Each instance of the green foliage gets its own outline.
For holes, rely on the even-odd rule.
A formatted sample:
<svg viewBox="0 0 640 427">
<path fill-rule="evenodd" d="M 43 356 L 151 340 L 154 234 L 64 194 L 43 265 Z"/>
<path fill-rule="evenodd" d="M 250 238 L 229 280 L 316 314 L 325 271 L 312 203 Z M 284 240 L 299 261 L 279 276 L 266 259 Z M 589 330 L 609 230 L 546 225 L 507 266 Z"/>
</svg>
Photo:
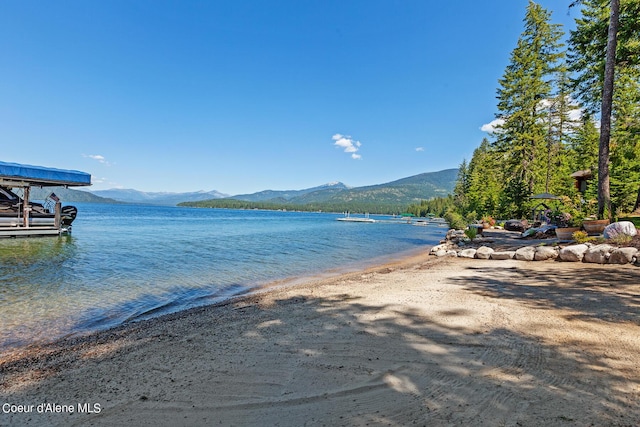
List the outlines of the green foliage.
<svg viewBox="0 0 640 427">
<path fill-rule="evenodd" d="M 629 243 L 633 238 L 632 236 L 625 234 L 619 234 L 608 240 L 614 243 L 620 245 L 625 245 Z"/>
<path fill-rule="evenodd" d="M 477 222 L 478 214 L 474 211 L 470 212 L 467 212 L 464 216 L 465 221 L 468 223 L 473 223 Z"/>
<path fill-rule="evenodd" d="M 452 199 L 447 196 L 453 189 L 457 172 L 456 168 L 441 171 L 421 174 L 380 185 L 353 188 L 335 187 L 296 191 L 265 191 L 258 193 L 230 198 L 180 203 L 179 206 L 242 209 L 289 210 L 299 211 L 354 212 L 388 214 L 399 214 L 407 211 L 407 205 L 416 200 L 431 199 L 436 201 L 425 206 L 426 211 L 422 212 L 423 207 L 412 205 L 410 212 L 419 216 L 424 216 L 428 213 L 432 212 L 441 217 L 447 206 L 452 205 Z"/>
<path fill-rule="evenodd" d="M 464 233 L 469 239 L 473 241 L 476 237 L 478 233 L 478 229 L 475 227 L 468 227 L 464 232 Z"/>
<path fill-rule="evenodd" d="M 574 241 L 580 244 L 582 243 L 593 242 L 597 239 L 594 237 L 589 236 L 587 232 L 581 230 L 573 233 L 572 232 L 572 237 Z"/>
<path fill-rule="evenodd" d="M 598 112 L 600 107 L 603 85 L 608 26 L 610 14 L 609 2 L 601 0 L 581 0 L 581 17 L 576 20 L 576 29 L 571 32 L 569 43 L 569 68 L 575 75 L 573 85 L 575 92 L 588 110 L 592 113 Z M 618 80 L 630 70 L 637 70 L 640 63 L 640 22 L 638 18 L 640 14 L 640 0 L 620 0 L 619 28 L 617 40 L 616 63 L 616 72 Z M 616 91 L 620 88 L 619 80 L 616 84 Z"/>
<path fill-rule="evenodd" d="M 474 211 L 481 214 L 489 214 L 493 215 L 497 214 L 498 202 L 500 187 L 499 179 L 500 175 L 496 173 L 498 166 L 496 153 L 492 150 L 489 141 L 484 138 L 480 145 L 474 152 L 474 156 L 469 164 L 468 173 L 468 179 L 469 183 L 467 193 L 467 211 Z"/>
<path fill-rule="evenodd" d="M 498 97 L 498 118 L 502 120 L 493 147 L 504 156 L 500 170 L 504 172 L 503 179 L 506 186 L 503 193 L 507 212 L 517 216 L 526 216 L 528 198 L 536 192 L 543 192 L 546 181 L 550 151 L 549 129 L 544 122 L 551 122 L 551 113 L 549 100 L 553 95 L 553 75 L 560 71 L 563 54 L 560 50 L 560 40 L 562 33 L 558 25 L 549 23 L 550 13 L 537 4 L 529 1 L 524 21 L 525 27 L 511 55 L 511 60 L 499 82 Z"/>
<path fill-rule="evenodd" d="M 614 114 L 614 123 L 610 147 L 611 151 L 610 158 L 610 173 L 611 199 L 614 211 L 617 215 L 634 210 L 640 184 L 640 70 L 638 70 L 638 77 L 634 79 L 629 75 L 619 76 L 618 81 L 621 87 L 616 93 L 614 100 L 615 107 Z"/>
<path fill-rule="evenodd" d="M 201 201 L 180 203 L 178 206 L 206 208 L 241 209 L 278 210 L 300 211 L 309 212 L 344 212 L 348 211 L 353 212 L 379 214 L 399 214 L 405 211 L 405 205 L 399 204 L 387 204 L 374 202 L 370 203 L 331 203 L 327 202 L 323 203 L 311 203 L 303 205 L 295 205 L 287 203 L 258 202 L 224 198 L 226 199 L 216 199 Z"/>
<path fill-rule="evenodd" d="M 621 217 L 617 219 L 619 220 L 617 221 L 629 221 L 633 223 L 636 227 L 636 228 L 640 228 L 640 217 Z"/>
<path fill-rule="evenodd" d="M 450 195 L 446 197 L 439 197 L 428 200 L 423 200 L 417 204 L 411 204 L 405 211 L 419 217 L 425 217 L 430 215 L 438 217 L 443 217 L 448 210 L 454 207 L 454 197 Z"/>
<path fill-rule="evenodd" d="M 461 215 L 457 211 L 452 208 L 447 211 L 443 217 L 448 223 L 450 227 L 456 229 L 461 230 L 467 228 L 467 223 Z"/>
<path fill-rule="evenodd" d="M 608 0 L 583 0 L 583 16 L 577 20 L 577 29 L 571 33 L 569 59 L 566 65 L 560 41 L 562 33 L 558 26 L 550 23 L 550 14 L 536 3 L 529 2 L 524 21 L 524 29 L 511 56 L 510 62 L 499 82 L 497 117 L 501 122 L 491 142 L 483 140 L 468 163 L 466 159 L 461 166 L 454 194 L 457 212 L 467 217 L 471 214 L 504 218 L 530 218 L 533 207 L 540 202 L 530 199 L 533 194 L 546 192 L 571 198 L 574 211 L 555 202 L 545 201 L 564 213 L 571 213 L 572 222 L 578 223 L 591 205 L 574 203 L 577 198 L 597 199 L 599 131 L 594 118 L 599 115 L 609 14 Z M 640 0 L 621 0 L 620 29 L 616 69 L 610 162 L 611 198 L 614 212 L 619 215 L 637 210 L 640 197 L 640 22 Z M 586 193 L 580 194 L 573 184 L 572 172 L 589 169 L 594 177 L 587 181 Z M 582 100 L 583 115 L 579 121 L 571 121 L 572 113 L 577 107 L 576 100 Z"/>
<path fill-rule="evenodd" d="M 608 159 L 602 159 L 610 166 L 610 187 L 612 208 L 617 215 L 637 209 L 640 201 L 640 154 L 640 19 L 640 0 L 621 0 L 615 60 L 615 79 L 613 95 L 611 134 L 609 143 L 610 153 Z M 576 96 L 590 112 L 596 114 L 600 110 L 604 84 L 605 54 L 610 14 L 609 2 L 601 0 L 582 0 L 582 17 L 576 20 L 576 29 L 571 33 L 569 59 L 570 68 L 575 74 L 574 85 Z"/>
</svg>

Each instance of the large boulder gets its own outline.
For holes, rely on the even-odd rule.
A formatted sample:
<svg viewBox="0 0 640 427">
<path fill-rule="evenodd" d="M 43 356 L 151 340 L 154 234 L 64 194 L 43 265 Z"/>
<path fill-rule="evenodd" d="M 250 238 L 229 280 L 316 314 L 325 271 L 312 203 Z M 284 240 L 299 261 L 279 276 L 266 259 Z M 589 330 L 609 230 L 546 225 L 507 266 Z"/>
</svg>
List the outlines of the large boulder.
<svg viewBox="0 0 640 427">
<path fill-rule="evenodd" d="M 458 255 L 459 257 L 466 258 L 475 258 L 476 253 L 476 249 L 470 248 L 469 249 L 465 249 L 460 251 Z"/>
<path fill-rule="evenodd" d="M 540 246 L 535 249 L 534 260 L 538 261 L 542 261 L 552 259 L 556 259 L 558 256 L 558 252 L 557 248 L 549 246 Z"/>
<path fill-rule="evenodd" d="M 487 246 L 482 246 L 478 248 L 476 252 L 475 257 L 479 259 L 490 259 L 491 255 L 494 251 L 495 250 Z"/>
<path fill-rule="evenodd" d="M 579 262 L 583 260 L 585 254 L 589 248 L 589 246 L 585 244 L 578 244 L 576 245 L 572 245 L 562 248 L 559 252 L 559 256 L 562 261 L 575 262 Z"/>
<path fill-rule="evenodd" d="M 604 238 L 609 239 L 615 238 L 620 235 L 627 235 L 632 237 L 637 234 L 637 230 L 635 226 L 632 222 L 628 221 L 622 221 L 618 222 L 615 222 L 607 226 L 604 230 Z"/>
<path fill-rule="evenodd" d="M 601 245 L 596 245 L 588 249 L 585 253 L 584 258 L 584 262 L 602 264 L 607 263 L 611 253 L 616 249 L 612 246 L 607 244 L 599 244 Z"/>
<path fill-rule="evenodd" d="M 631 247 L 624 247 L 622 248 L 618 248 L 613 250 L 609 258 L 609 264 L 626 264 L 634 262 L 638 255 L 638 249 Z"/>
<path fill-rule="evenodd" d="M 533 261 L 535 256 L 535 252 L 536 250 L 534 246 L 527 246 L 517 249 L 515 252 L 515 256 L 514 256 L 516 260 L 529 261 Z"/>
</svg>

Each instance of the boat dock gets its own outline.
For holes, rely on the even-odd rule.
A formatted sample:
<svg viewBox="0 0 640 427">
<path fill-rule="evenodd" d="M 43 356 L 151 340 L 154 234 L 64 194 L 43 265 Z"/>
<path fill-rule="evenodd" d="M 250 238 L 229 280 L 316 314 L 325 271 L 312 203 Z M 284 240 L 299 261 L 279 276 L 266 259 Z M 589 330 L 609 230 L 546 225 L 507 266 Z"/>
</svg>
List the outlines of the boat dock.
<svg viewBox="0 0 640 427">
<path fill-rule="evenodd" d="M 54 193 L 50 193 L 44 204 L 30 202 L 30 192 L 32 187 L 64 187 L 87 186 L 91 185 L 91 175 L 87 173 L 73 170 L 66 170 L 4 162 L 0 162 L 0 237 L 16 237 L 51 236 L 71 232 L 71 223 L 75 218 L 77 211 L 76 207 L 68 206 L 62 207 L 60 200 Z M 19 190 L 17 195 L 13 190 Z"/>
<path fill-rule="evenodd" d="M 344 217 L 338 218 L 337 219 L 338 221 L 349 222 L 357 222 L 372 223 L 376 222 L 376 220 L 369 218 L 369 214 L 368 213 L 363 217 L 351 217 L 349 212 L 347 212 Z"/>
</svg>

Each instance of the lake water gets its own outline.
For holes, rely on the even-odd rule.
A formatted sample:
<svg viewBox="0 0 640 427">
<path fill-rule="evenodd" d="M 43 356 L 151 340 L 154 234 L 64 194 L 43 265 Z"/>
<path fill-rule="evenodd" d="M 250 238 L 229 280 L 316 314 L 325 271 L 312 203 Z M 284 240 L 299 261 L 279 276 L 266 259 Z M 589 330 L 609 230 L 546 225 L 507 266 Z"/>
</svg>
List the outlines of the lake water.
<svg viewBox="0 0 640 427">
<path fill-rule="evenodd" d="M 127 205 L 77 204 L 79 212 L 71 235 L 59 237 L 0 239 L 0 352 L 36 342 L 46 342 L 66 335 L 108 328 L 125 322 L 221 301 L 273 281 L 323 273 L 329 271 L 341 272 L 385 261 L 411 251 L 437 244 L 448 229 L 435 226 L 415 227 L 401 222 L 347 223 L 336 221 L 340 214 L 233 210 Z"/>
</svg>

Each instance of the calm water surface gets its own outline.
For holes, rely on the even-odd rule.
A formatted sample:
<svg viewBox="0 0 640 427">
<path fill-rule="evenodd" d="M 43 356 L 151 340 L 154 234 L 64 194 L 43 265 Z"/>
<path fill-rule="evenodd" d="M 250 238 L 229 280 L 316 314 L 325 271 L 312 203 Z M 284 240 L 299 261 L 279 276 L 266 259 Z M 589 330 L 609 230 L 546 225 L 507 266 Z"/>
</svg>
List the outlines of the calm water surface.
<svg viewBox="0 0 640 427">
<path fill-rule="evenodd" d="M 446 228 L 434 226 L 419 227 L 389 222 L 365 223 L 346 223 L 335 221 L 339 214 L 229 210 L 127 205 L 77 204 L 79 213 L 70 236 L 20 239 L 0 239 L 0 351 L 57 338 L 65 335 L 107 328 L 127 321 L 216 302 L 275 280 L 316 274 L 330 270 L 346 270 L 376 263 L 404 252 L 436 244 L 445 234 Z"/>
</svg>

